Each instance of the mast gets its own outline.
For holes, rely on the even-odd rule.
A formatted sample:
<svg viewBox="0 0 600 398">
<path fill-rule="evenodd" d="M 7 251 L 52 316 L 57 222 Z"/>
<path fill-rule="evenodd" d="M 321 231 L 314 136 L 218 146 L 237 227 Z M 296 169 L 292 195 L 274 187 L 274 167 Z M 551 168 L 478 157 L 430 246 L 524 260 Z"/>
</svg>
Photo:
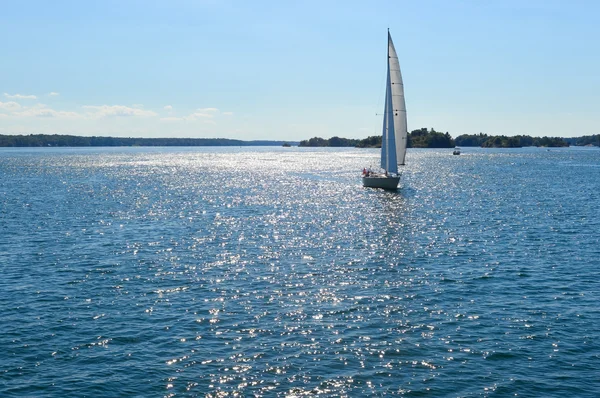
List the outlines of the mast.
<svg viewBox="0 0 600 398">
<path fill-rule="evenodd" d="M 391 98 L 395 131 L 395 141 L 398 165 L 405 165 L 405 160 L 407 141 L 407 121 L 403 82 L 398 57 L 388 28 L 388 77 L 391 82 Z"/>
</svg>

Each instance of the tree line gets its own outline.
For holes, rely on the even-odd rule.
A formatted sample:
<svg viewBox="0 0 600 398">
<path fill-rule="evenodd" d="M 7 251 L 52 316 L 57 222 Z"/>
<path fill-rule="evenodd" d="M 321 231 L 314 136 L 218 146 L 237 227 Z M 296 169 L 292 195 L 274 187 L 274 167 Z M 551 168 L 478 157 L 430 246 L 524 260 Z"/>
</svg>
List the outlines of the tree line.
<svg viewBox="0 0 600 398">
<path fill-rule="evenodd" d="M 270 141 L 266 140 L 248 141 L 220 138 L 136 138 L 114 137 L 104 137 L 96 136 L 90 137 L 66 135 L 57 135 L 31 134 L 29 135 L 0 135 L 0 147 L 85 147 L 90 146 L 97 147 L 106 146 L 110 147 L 119 146 L 277 146 L 281 146 L 285 141 Z"/>
<path fill-rule="evenodd" d="M 407 137 L 407 148 L 451 148 L 455 146 L 454 141 L 448 132 L 444 133 L 438 132 L 433 129 L 423 128 L 411 131 Z M 371 136 L 364 139 L 353 139 L 341 138 L 336 136 L 328 139 L 324 139 L 320 137 L 316 137 L 306 140 L 300 141 L 299 146 L 304 147 L 346 147 L 369 148 L 376 148 L 381 147 L 382 136 Z"/>
<path fill-rule="evenodd" d="M 580 146 L 589 145 L 600 146 L 600 134 L 572 138 L 550 137 L 534 137 L 526 135 L 519 135 L 510 137 L 503 135 L 490 135 L 482 133 L 476 134 L 463 134 L 453 139 L 448 132 L 444 133 L 438 132 L 433 129 L 422 128 L 409 132 L 408 137 L 407 148 L 451 148 L 455 146 L 469 147 L 500 148 L 515 148 L 535 146 L 540 147 L 564 147 L 572 145 Z M 342 147 L 375 148 L 381 147 L 381 136 L 371 136 L 364 139 L 350 139 L 335 137 L 328 139 L 317 137 L 301 141 L 299 146 L 310 147 Z"/>
<path fill-rule="evenodd" d="M 381 147 L 381 136 L 371 136 L 364 139 L 352 139 L 337 137 L 326 139 L 316 137 L 298 142 L 261 140 L 248 141 L 220 138 L 148 138 L 108 137 L 94 136 L 90 137 L 67 135 L 28 134 L 30 135 L 0 135 L 0 147 L 40 147 L 119 146 L 266 146 L 297 145 L 305 147 L 343 147 L 374 148 Z M 546 147 L 559 147 L 572 145 L 581 146 L 589 145 L 600 146 L 600 134 L 586 136 L 565 138 L 555 137 L 534 137 L 523 135 L 509 137 L 502 135 L 491 136 L 483 133 L 475 134 L 463 134 L 453 139 L 448 132 L 444 133 L 432 129 L 422 128 L 411 131 L 408 135 L 407 148 L 451 148 L 455 146 L 469 146 L 510 148 L 531 146 Z"/>
<path fill-rule="evenodd" d="M 478 146 L 486 148 L 515 148 L 531 146 L 542 147 L 562 147 L 569 146 L 569 144 L 564 138 L 556 137 L 533 137 L 525 135 L 520 135 L 509 137 L 503 135 L 489 136 L 486 134 L 481 133 L 470 135 L 466 134 L 458 136 L 455 140 L 457 146 Z"/>
<path fill-rule="evenodd" d="M 589 146 L 591 145 L 600 147 L 600 134 L 595 134 L 597 135 L 593 135 L 578 137 L 564 138 L 564 139 L 569 145 L 582 146 Z"/>
</svg>

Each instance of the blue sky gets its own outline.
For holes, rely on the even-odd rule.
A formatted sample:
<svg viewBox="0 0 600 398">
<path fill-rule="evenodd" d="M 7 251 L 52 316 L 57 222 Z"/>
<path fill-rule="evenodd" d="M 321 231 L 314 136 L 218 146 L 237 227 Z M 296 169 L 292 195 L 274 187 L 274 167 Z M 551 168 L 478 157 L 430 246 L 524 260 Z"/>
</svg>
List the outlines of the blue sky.
<svg viewBox="0 0 600 398">
<path fill-rule="evenodd" d="M 576 136 L 600 133 L 600 2 L 536 0 L 360 1 L 124 0 L 54 1 L 0 0 L 0 134 L 36 133 L 157 137 L 225 137 L 229 138 L 299 140 L 315 136 L 361 138 L 380 133 L 384 95 L 387 27 L 393 35 L 404 78 L 409 130 L 431 126 L 454 136 L 466 133 Z"/>
</svg>

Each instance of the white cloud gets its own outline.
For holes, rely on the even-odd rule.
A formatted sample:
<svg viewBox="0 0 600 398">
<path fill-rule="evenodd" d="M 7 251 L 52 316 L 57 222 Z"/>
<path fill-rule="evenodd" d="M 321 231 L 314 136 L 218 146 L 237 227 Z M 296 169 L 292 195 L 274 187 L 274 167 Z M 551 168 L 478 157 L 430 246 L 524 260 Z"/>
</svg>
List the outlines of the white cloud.
<svg viewBox="0 0 600 398">
<path fill-rule="evenodd" d="M 210 107 L 206 108 L 199 108 L 190 114 L 186 116 L 180 117 L 164 117 L 159 120 L 166 122 L 180 122 L 184 121 L 189 122 L 200 122 L 204 124 L 208 124 L 217 125 L 215 118 L 220 115 L 232 115 L 232 112 L 225 112 L 221 113 L 218 108 Z M 173 106 L 168 105 L 163 108 L 170 111 Z"/>
<path fill-rule="evenodd" d="M 187 120 L 185 118 L 175 117 L 164 117 L 159 119 L 161 120 L 159 121 L 170 122 L 176 122 L 183 121 Z"/>
<path fill-rule="evenodd" d="M 157 115 L 155 112 L 147 110 L 121 105 L 103 105 L 101 106 L 83 106 L 84 109 L 88 110 L 88 115 L 92 117 L 102 118 L 103 117 L 148 117 Z"/>
<path fill-rule="evenodd" d="M 11 115 L 18 117 L 24 117 L 47 118 L 80 118 L 84 116 L 76 112 L 68 111 L 58 111 L 47 107 L 43 104 L 37 104 L 36 106 L 25 108 L 21 111 L 14 111 Z"/>
<path fill-rule="evenodd" d="M 0 101 L 0 109 L 11 111 L 22 108 L 21 107 L 21 105 L 16 102 L 13 101 L 5 102 L 4 103 Z"/>
<path fill-rule="evenodd" d="M 200 122 L 204 124 L 208 124 L 217 125 L 215 118 L 221 115 L 232 115 L 232 112 L 225 112 L 221 113 L 218 108 L 210 107 L 206 108 L 198 108 L 193 112 L 186 116 L 178 117 L 173 116 L 165 117 L 159 119 L 164 122 Z M 163 108 L 169 110 L 169 114 L 171 114 L 172 106 L 168 105 Z"/>
<path fill-rule="evenodd" d="M 13 101 L 7 102 L 0 102 L 0 111 L 3 111 L 4 117 L 35 118 L 64 118 L 95 119 L 113 117 L 150 117 L 158 115 L 155 112 L 148 110 L 120 105 L 85 106 L 81 107 L 85 110 L 82 112 L 56 110 L 48 107 L 44 104 L 38 103 L 32 106 L 23 106 L 18 103 Z"/>
<path fill-rule="evenodd" d="M 51 92 L 47 94 L 48 96 L 53 97 L 61 95 L 57 92 Z"/>
<path fill-rule="evenodd" d="M 39 103 L 29 107 L 25 107 L 15 102 L 0 102 L 0 109 L 10 112 L 8 114 L 4 114 L 3 117 L 26 117 L 43 118 L 47 117 L 52 118 L 78 118 L 83 116 L 75 112 L 67 111 L 59 111 L 49 108 L 44 104 Z"/>
<path fill-rule="evenodd" d="M 37 99 L 37 96 L 33 95 L 27 95 L 17 94 L 11 95 L 7 93 L 3 93 L 6 98 L 13 99 Z"/>
<path fill-rule="evenodd" d="M 199 108 L 194 112 L 187 117 L 191 119 L 200 118 L 214 118 L 215 116 L 219 111 L 217 108 Z"/>
<path fill-rule="evenodd" d="M 22 116 L 46 117 L 55 118 L 79 118 L 83 116 L 75 112 L 67 111 L 59 111 L 49 108 L 33 108 L 25 111 L 20 114 Z"/>
</svg>

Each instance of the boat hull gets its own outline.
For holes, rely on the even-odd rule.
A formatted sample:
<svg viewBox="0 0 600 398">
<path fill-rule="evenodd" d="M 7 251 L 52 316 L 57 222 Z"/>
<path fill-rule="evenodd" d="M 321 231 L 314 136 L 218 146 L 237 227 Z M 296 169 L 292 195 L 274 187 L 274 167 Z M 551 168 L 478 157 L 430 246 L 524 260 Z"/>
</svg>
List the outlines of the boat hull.
<svg viewBox="0 0 600 398">
<path fill-rule="evenodd" d="M 399 183 L 400 177 L 378 177 L 366 176 L 362 177 L 363 185 L 364 187 L 385 189 L 389 190 L 393 190 L 397 189 Z"/>
</svg>

